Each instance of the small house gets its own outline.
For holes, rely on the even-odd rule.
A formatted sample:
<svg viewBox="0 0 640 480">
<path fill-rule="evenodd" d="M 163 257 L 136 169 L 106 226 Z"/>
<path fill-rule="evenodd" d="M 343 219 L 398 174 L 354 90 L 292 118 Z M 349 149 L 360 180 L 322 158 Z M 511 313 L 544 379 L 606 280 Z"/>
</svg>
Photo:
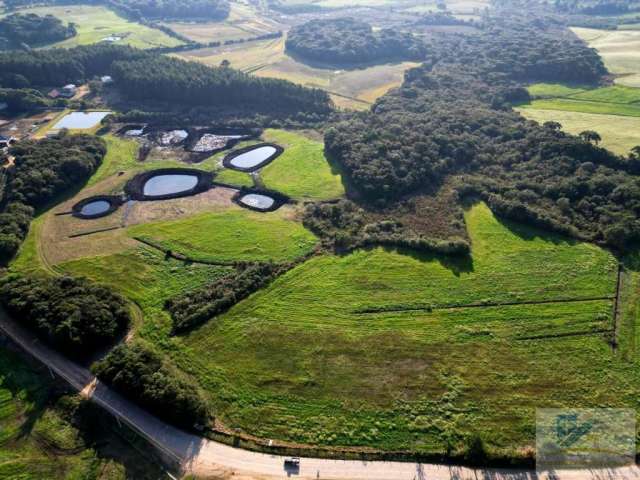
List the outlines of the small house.
<svg viewBox="0 0 640 480">
<path fill-rule="evenodd" d="M 14 143 L 16 142 L 16 138 L 8 136 L 0 135 L 0 149 L 8 148 L 10 146 Z"/>
<path fill-rule="evenodd" d="M 60 96 L 64 98 L 71 98 L 76 95 L 77 89 L 76 85 L 72 84 L 69 84 L 65 86 L 60 90 Z"/>
</svg>

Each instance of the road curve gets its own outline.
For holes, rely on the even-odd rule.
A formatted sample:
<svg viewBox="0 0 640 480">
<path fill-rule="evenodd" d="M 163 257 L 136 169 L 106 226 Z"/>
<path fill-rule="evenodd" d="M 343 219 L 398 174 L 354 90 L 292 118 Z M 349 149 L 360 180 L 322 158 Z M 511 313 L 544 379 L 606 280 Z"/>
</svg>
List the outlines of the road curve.
<svg viewBox="0 0 640 480">
<path fill-rule="evenodd" d="M 184 432 L 163 422 L 127 400 L 97 380 L 89 370 L 76 364 L 41 343 L 32 334 L 21 327 L 8 316 L 5 311 L 0 310 L 0 330 L 28 353 L 44 364 L 74 388 L 132 428 L 163 453 L 178 462 L 189 473 L 208 478 L 262 479 L 271 478 L 284 478 L 350 480 L 515 480 L 543 479 L 564 480 L 600 479 L 615 480 L 640 480 L 640 469 L 636 466 L 607 470 L 587 470 L 557 471 L 539 474 L 532 470 L 477 469 L 445 465 L 397 462 L 341 460 L 302 458 L 299 471 L 286 471 L 282 456 L 252 452 L 232 447 Z"/>
</svg>

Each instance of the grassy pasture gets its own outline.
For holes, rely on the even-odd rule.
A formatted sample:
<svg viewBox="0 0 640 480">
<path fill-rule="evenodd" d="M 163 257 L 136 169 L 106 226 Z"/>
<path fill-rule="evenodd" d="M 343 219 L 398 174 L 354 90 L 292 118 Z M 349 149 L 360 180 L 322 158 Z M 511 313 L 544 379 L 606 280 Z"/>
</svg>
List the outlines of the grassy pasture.
<svg viewBox="0 0 640 480">
<path fill-rule="evenodd" d="M 264 437 L 330 445 L 363 445 L 385 449 L 405 449 L 427 452 L 445 452 L 448 437 L 454 449 L 462 448 L 463 436 L 473 431 L 483 435 L 492 449 L 517 454 L 533 444 L 535 406 L 637 402 L 624 375 L 633 375 L 633 365 L 618 362 L 605 338 L 612 325 L 611 313 L 617 263 L 611 255 L 591 245 L 578 243 L 522 226 L 497 221 L 485 205 L 476 205 L 465 214 L 473 247 L 473 257 L 464 262 L 378 248 L 346 255 L 316 257 L 299 266 L 205 326 L 183 338 L 178 361 L 209 389 L 218 416 L 231 427 L 241 428 Z M 610 382 L 602 383 L 599 376 L 606 371 Z"/>
<path fill-rule="evenodd" d="M 250 187 L 254 185 L 254 181 L 250 174 L 247 173 L 225 168 L 221 168 L 223 169 L 218 170 L 216 174 L 215 180 L 220 182 L 229 184 L 240 187 L 245 186 Z"/>
<path fill-rule="evenodd" d="M 66 5 L 64 6 L 51 6 L 21 9 L 20 13 L 36 13 L 40 15 L 51 14 L 68 23 L 75 23 L 78 34 L 72 38 L 50 45 L 54 47 L 72 47 L 97 43 L 110 36 L 124 37 L 118 43 L 140 48 L 168 47 L 180 45 L 181 41 L 171 37 L 160 31 L 128 20 L 118 15 L 113 11 L 105 7 L 84 5 Z"/>
<path fill-rule="evenodd" d="M 571 86 L 555 83 L 536 83 L 527 87 L 528 92 L 532 98 L 551 98 L 571 96 L 585 91 L 588 87 L 583 88 L 576 86 Z"/>
<path fill-rule="evenodd" d="M 225 21 L 197 23 L 193 22 L 172 22 L 166 24 L 169 28 L 193 41 L 201 43 L 207 43 L 215 41 L 224 42 L 230 40 L 245 39 L 279 31 L 285 29 L 285 26 L 280 24 L 275 21 L 260 15 L 251 6 L 233 2 L 229 16 Z"/>
<path fill-rule="evenodd" d="M 614 152 L 621 155 L 627 155 L 633 147 L 640 145 L 640 118 L 616 115 L 607 115 L 567 111 L 528 108 L 519 110 L 522 115 L 529 119 L 542 123 L 549 121 L 558 121 L 566 132 L 576 135 L 585 130 L 593 130 L 598 132 L 602 138 L 601 145 Z"/>
<path fill-rule="evenodd" d="M 263 136 L 266 141 L 273 142 L 285 148 L 284 153 L 261 171 L 261 179 L 268 188 L 277 190 L 296 199 L 315 200 L 328 199 L 338 197 L 344 194 L 344 188 L 340 175 L 329 164 L 324 155 L 324 146 L 322 142 L 316 141 L 297 133 L 278 130 L 266 130 Z"/>
<path fill-rule="evenodd" d="M 374 66 L 362 69 L 346 70 L 313 67 L 297 61 L 285 53 L 285 38 L 269 40 L 190 51 L 178 54 L 183 58 L 217 66 L 224 60 L 228 60 L 233 67 L 258 76 L 280 78 L 311 87 L 320 88 L 335 94 L 334 101 L 340 107 L 356 109 L 368 108 L 369 104 L 392 88 L 397 87 L 402 83 L 404 71 L 418 65 L 417 63 L 407 62 Z"/>
<path fill-rule="evenodd" d="M 317 242 L 315 236 L 306 230 L 299 222 L 292 218 L 293 211 L 285 206 L 272 213 L 260 213 L 235 207 L 226 211 L 218 212 L 208 212 L 177 220 L 156 222 L 133 226 L 127 229 L 130 236 L 149 239 L 162 245 L 166 248 L 198 260 L 227 262 L 237 260 L 272 261 L 285 261 L 292 260 L 311 251 Z"/>
<path fill-rule="evenodd" d="M 619 76 L 616 80 L 617 84 L 633 87 L 640 87 L 640 30 L 617 30 L 613 31 L 574 27 L 570 29 L 591 47 L 596 49 L 602 58 L 606 67 L 610 72 Z"/>
<path fill-rule="evenodd" d="M 573 98 L 555 98 L 551 99 L 533 100 L 530 104 L 524 105 L 520 105 L 522 109 L 554 110 L 609 115 L 640 117 L 640 104 L 613 103 L 575 99 Z"/>
</svg>

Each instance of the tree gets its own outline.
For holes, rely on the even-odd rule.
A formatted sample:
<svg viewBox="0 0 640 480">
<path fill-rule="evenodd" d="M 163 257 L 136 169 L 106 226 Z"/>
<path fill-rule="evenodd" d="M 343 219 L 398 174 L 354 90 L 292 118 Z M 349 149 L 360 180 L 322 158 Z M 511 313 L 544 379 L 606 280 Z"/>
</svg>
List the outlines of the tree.
<svg viewBox="0 0 640 480">
<path fill-rule="evenodd" d="M 558 122 L 554 121 L 547 121 L 543 123 L 543 127 L 550 130 L 557 132 L 558 132 L 562 129 L 562 125 Z"/>
<path fill-rule="evenodd" d="M 595 131 L 589 130 L 587 130 L 580 133 L 579 136 L 581 138 L 586 142 L 593 143 L 597 145 L 602 141 L 601 136 Z"/>
</svg>

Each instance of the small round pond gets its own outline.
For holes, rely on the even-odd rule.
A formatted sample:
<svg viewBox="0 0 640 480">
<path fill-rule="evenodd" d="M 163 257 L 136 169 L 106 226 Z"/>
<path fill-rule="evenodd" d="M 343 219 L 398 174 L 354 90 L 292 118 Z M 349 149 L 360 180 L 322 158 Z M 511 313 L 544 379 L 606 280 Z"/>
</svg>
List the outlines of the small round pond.
<svg viewBox="0 0 640 480">
<path fill-rule="evenodd" d="M 189 191 L 195 188 L 198 183 L 198 176 L 194 174 L 161 174 L 150 178 L 144 183 L 143 190 L 144 196 L 151 197 L 157 197 L 161 196 L 174 195 Z"/>
<path fill-rule="evenodd" d="M 103 200 L 96 200 L 84 204 L 80 209 L 79 214 L 86 217 L 91 217 L 106 214 L 112 207 L 111 201 Z"/>
<path fill-rule="evenodd" d="M 272 208 L 275 203 L 275 199 L 269 196 L 261 194 L 251 193 L 240 197 L 238 201 L 242 204 L 247 206 L 253 209 L 260 210 L 268 210 Z"/>
</svg>

